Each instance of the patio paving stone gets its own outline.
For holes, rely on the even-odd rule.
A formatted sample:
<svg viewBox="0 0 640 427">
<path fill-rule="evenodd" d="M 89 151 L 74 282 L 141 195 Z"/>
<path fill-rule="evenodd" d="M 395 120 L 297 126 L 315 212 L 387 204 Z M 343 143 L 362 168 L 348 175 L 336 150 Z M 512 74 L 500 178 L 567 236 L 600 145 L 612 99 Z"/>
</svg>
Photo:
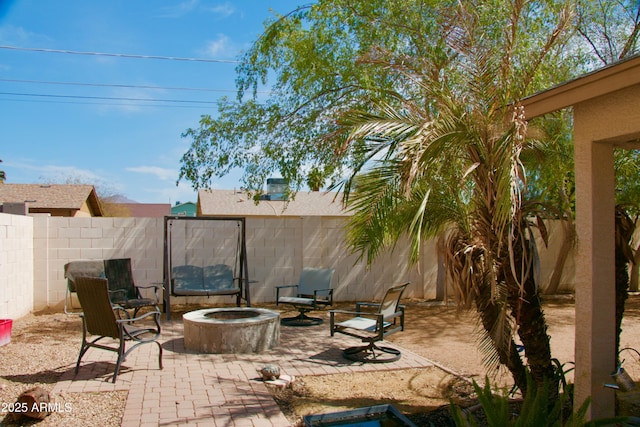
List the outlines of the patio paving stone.
<svg viewBox="0 0 640 427">
<path fill-rule="evenodd" d="M 290 425 L 256 370 L 268 363 L 279 366 L 282 374 L 296 377 L 342 373 L 402 369 L 434 366 L 432 362 L 393 344 L 389 345 L 402 350 L 402 358 L 396 362 L 380 364 L 365 364 L 349 361 L 342 356 L 342 349 L 354 345 L 357 341 L 348 337 L 336 336 L 330 338 L 328 324 L 306 327 L 280 327 L 280 346 L 260 354 L 198 354 L 184 348 L 182 321 L 164 321 L 162 325 L 161 343 L 163 347 L 163 370 L 158 369 L 158 350 L 156 345 L 144 345 L 133 351 L 123 363 L 115 384 L 110 382 L 115 366 L 116 354 L 91 348 L 84 357 L 77 376 L 71 369 L 64 373 L 54 389 L 54 393 L 76 393 L 124 390 L 128 391 L 122 422 L 122 426 L 214 426 L 237 427 L 282 427 Z"/>
</svg>

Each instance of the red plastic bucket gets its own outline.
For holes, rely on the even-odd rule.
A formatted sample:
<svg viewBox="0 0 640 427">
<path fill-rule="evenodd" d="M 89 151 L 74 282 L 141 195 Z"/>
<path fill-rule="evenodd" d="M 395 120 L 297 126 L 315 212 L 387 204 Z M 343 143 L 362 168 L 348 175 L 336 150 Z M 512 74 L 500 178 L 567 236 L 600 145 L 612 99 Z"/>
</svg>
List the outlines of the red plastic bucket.
<svg viewBox="0 0 640 427">
<path fill-rule="evenodd" d="M 0 346 L 7 344 L 11 341 L 11 337 L 12 321 L 11 319 L 0 319 Z"/>
</svg>

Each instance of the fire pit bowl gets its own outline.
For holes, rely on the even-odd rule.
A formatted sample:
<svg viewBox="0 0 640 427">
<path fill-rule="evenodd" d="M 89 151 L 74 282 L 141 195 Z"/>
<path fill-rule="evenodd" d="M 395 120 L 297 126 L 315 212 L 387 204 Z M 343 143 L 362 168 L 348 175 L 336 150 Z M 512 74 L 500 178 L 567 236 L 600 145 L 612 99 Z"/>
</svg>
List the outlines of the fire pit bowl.
<svg viewBox="0 0 640 427">
<path fill-rule="evenodd" d="M 262 353 L 279 344 L 280 336 L 280 330 L 279 313 L 271 310 L 247 307 L 235 307 L 231 308 L 220 308 L 206 309 L 189 312 L 183 315 L 184 329 L 184 344 L 186 349 L 203 353 L 229 354 L 238 353 Z"/>
</svg>

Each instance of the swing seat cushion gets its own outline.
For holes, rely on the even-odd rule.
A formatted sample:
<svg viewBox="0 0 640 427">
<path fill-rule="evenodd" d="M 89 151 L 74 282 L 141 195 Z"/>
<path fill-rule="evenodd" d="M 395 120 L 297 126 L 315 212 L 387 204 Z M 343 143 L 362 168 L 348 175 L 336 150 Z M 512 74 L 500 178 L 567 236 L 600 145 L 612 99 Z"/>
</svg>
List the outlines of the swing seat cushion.
<svg viewBox="0 0 640 427">
<path fill-rule="evenodd" d="M 228 265 L 222 264 L 218 264 L 210 266 L 202 267 L 190 265 L 177 266 L 173 268 L 172 289 L 174 295 L 183 296 L 233 295 L 239 293 L 240 289 L 237 282 L 233 276 L 232 270 Z"/>
</svg>

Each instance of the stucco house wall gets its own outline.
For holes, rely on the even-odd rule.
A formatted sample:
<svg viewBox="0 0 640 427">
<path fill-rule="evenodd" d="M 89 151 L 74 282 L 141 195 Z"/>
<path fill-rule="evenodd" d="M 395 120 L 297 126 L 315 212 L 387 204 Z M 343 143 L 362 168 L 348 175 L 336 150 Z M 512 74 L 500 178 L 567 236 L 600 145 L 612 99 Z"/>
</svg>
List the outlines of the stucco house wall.
<svg viewBox="0 0 640 427">
<path fill-rule="evenodd" d="M 615 391 L 601 386 L 609 381 L 611 372 L 616 369 L 615 322 L 614 222 L 615 194 L 614 148 L 640 149 L 640 110 L 637 103 L 640 98 L 640 56 L 636 55 L 524 99 L 523 103 L 528 120 L 535 117 L 572 106 L 574 115 L 574 147 L 576 191 L 576 225 L 577 235 L 575 300 L 576 304 L 576 336 L 575 403 L 578 407 L 589 398 L 591 403 L 586 414 L 587 419 L 610 417 L 615 414 Z"/>
<path fill-rule="evenodd" d="M 579 103 L 574 106 L 574 126 L 576 177 L 576 221 L 579 233 L 578 252 L 578 267 L 576 303 L 576 395 L 580 402 L 588 397 L 592 398 L 592 413 L 595 418 L 613 415 L 614 393 L 600 386 L 615 368 L 615 301 L 614 218 L 615 194 L 613 152 L 615 147 L 626 148 L 637 148 L 640 135 L 640 85 L 636 85 Z M 597 342 L 591 338 L 597 336 Z"/>
</svg>

